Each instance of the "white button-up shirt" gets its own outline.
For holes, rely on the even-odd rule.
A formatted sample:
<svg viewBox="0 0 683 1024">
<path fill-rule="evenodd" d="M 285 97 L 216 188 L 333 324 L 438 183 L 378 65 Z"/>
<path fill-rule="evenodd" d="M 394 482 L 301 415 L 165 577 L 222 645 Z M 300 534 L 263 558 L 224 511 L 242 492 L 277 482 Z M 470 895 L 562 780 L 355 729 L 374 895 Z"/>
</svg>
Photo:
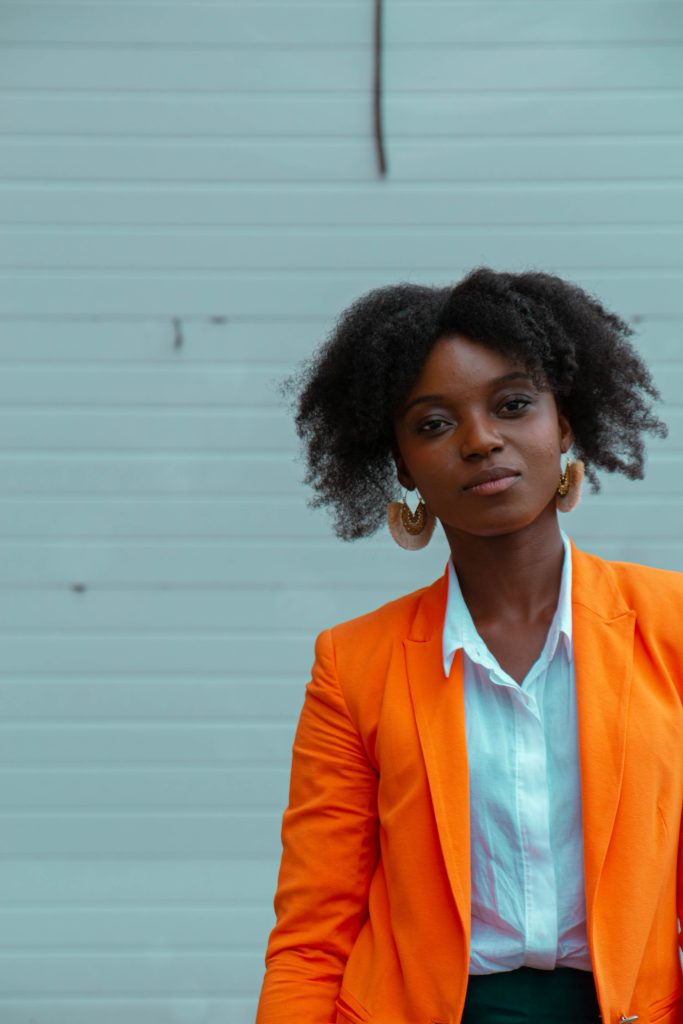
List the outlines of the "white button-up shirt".
<svg viewBox="0 0 683 1024">
<path fill-rule="evenodd" d="M 565 552 L 558 604 L 542 652 L 520 685 L 502 669 L 476 630 L 451 560 L 449 564 L 449 591 L 443 633 L 444 672 L 448 677 L 456 650 L 463 648 L 464 692 L 470 796 L 471 854 L 471 940 L 469 973 L 475 975 L 512 970 L 522 966 L 551 970 L 559 965 L 592 971 L 587 941 L 577 711 L 573 660 L 571 596 L 571 552 L 567 536 L 562 532 Z"/>
</svg>

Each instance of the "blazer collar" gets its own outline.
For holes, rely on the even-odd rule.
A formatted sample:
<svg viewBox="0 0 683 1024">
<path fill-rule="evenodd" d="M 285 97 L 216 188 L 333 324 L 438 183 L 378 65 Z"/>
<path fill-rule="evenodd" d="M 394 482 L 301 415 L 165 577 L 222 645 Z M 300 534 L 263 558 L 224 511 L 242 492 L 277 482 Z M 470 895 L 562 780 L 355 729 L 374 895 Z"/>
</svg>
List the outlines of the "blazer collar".
<svg viewBox="0 0 683 1024">
<path fill-rule="evenodd" d="M 608 562 L 577 548 L 570 537 L 572 564 L 572 609 L 578 606 L 605 620 L 610 620 L 628 612 L 630 608 L 618 587 Z M 441 635 L 447 603 L 449 566 L 448 562 L 442 575 L 424 590 L 407 639 L 418 641 L 430 640 L 436 631 Z"/>
</svg>

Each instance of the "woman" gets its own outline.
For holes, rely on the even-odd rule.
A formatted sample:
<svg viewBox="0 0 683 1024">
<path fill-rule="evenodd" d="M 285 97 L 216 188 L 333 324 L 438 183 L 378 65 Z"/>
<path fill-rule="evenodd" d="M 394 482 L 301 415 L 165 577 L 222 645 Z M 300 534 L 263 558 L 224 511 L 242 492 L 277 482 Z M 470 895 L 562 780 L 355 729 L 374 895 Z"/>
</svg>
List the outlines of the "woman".
<svg viewBox="0 0 683 1024">
<path fill-rule="evenodd" d="M 380 289 L 354 302 L 299 382 L 297 429 L 308 445 L 308 481 L 320 503 L 335 509 L 337 534 L 346 540 L 371 534 L 387 515 L 392 536 L 404 547 L 422 546 L 438 520 L 452 552 L 444 576 L 431 585 L 321 634 L 294 744 L 290 799 L 283 821 L 283 853 L 257 1024 L 499 1024 L 516 1022 L 682 1024 L 683 986 L 677 919 L 683 917 L 683 577 L 678 573 L 604 560 L 578 550 L 560 529 L 557 513 L 576 504 L 583 471 L 597 490 L 597 469 L 643 477 L 643 433 L 666 434 L 665 425 L 650 412 L 658 391 L 630 342 L 628 325 L 579 288 L 552 275 L 496 273 L 481 267 L 451 290 L 405 285 Z M 417 509 L 393 500 L 397 484 L 420 495 Z"/>
</svg>

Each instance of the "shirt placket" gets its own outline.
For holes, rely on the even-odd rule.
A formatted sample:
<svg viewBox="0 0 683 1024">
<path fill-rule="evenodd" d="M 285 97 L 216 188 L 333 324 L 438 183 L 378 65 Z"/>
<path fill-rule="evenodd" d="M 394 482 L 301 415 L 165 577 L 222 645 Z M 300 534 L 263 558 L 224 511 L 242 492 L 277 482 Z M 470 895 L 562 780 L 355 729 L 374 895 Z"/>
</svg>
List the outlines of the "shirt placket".
<svg viewBox="0 0 683 1024">
<path fill-rule="evenodd" d="M 558 940 L 556 881 L 550 841 L 550 811 L 545 734 L 537 702 L 533 694 L 518 687 L 513 701 L 516 735 L 516 798 L 524 883 L 525 939 L 524 964 L 539 969 L 554 969 Z"/>
</svg>

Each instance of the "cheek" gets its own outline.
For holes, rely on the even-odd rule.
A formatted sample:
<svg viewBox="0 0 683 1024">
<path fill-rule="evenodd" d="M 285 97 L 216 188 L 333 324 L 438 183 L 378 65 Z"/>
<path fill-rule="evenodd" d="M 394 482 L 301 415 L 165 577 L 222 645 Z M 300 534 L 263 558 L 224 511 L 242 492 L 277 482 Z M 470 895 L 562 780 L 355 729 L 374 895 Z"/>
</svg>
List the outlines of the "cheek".
<svg viewBox="0 0 683 1024">
<path fill-rule="evenodd" d="M 540 444 L 538 450 L 538 454 L 539 462 L 544 462 L 547 466 L 555 468 L 559 467 L 561 454 L 559 439 L 549 439 L 545 438 Z"/>
<path fill-rule="evenodd" d="M 556 438 L 546 435 L 538 440 L 538 444 L 528 452 L 528 460 L 529 470 L 535 478 L 535 482 L 541 491 L 552 491 L 557 485 L 561 471 L 561 455 L 559 433 Z"/>
<path fill-rule="evenodd" d="M 559 464 L 560 460 L 562 439 L 558 422 L 554 416 L 549 415 L 536 425 L 536 429 L 528 436 L 529 450 L 529 460 L 536 458 L 544 462 Z"/>
</svg>

